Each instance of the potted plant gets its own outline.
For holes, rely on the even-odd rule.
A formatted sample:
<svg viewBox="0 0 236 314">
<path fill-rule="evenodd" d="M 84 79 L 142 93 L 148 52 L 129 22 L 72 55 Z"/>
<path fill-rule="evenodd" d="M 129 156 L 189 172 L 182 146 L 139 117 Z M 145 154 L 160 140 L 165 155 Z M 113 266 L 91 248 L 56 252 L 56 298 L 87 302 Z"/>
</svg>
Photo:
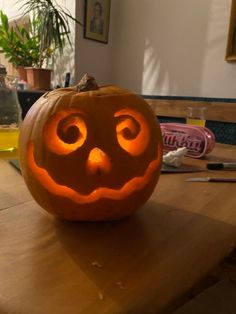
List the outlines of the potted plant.
<svg viewBox="0 0 236 314">
<path fill-rule="evenodd" d="M 33 21 L 29 19 L 27 30 L 24 26 L 18 26 L 16 22 L 14 25 L 10 25 L 8 19 L 7 15 L 0 11 L 0 52 L 4 54 L 9 61 L 18 71 L 20 78 L 26 81 L 26 74 L 24 68 L 29 66 L 33 66 L 37 63 L 39 58 L 38 39 L 36 35 L 35 36 L 37 25 L 36 19 Z"/>
<path fill-rule="evenodd" d="M 21 8 L 25 14 L 33 14 L 34 18 L 38 21 L 37 28 L 38 36 L 38 40 L 39 58 L 37 63 L 33 66 L 27 68 L 27 79 L 29 84 L 34 85 L 36 84 L 36 89 L 49 89 L 45 87 L 45 83 L 50 81 L 51 74 L 51 70 L 47 66 L 47 62 L 54 53 L 58 50 L 61 56 L 66 43 L 72 46 L 70 35 L 71 34 L 70 29 L 69 20 L 72 20 L 82 25 L 79 21 L 75 19 L 72 15 L 60 6 L 53 0 L 29 0 L 24 2 Z M 47 74 L 48 78 L 43 77 L 41 76 Z"/>
</svg>

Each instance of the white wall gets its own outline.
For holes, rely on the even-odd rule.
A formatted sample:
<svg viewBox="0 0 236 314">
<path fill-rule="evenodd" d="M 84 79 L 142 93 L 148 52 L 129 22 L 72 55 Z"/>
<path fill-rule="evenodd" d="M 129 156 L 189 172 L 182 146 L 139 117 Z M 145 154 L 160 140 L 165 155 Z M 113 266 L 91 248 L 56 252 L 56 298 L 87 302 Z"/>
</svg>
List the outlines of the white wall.
<svg viewBox="0 0 236 314">
<path fill-rule="evenodd" d="M 78 82 L 82 76 L 87 73 L 94 76 L 99 84 L 106 84 L 112 82 L 112 68 L 114 32 L 114 28 L 113 24 L 115 21 L 115 15 L 113 3 L 111 3 L 110 22 L 110 28 L 108 44 L 97 42 L 93 40 L 83 38 L 83 28 L 77 25 L 76 28 L 75 50 L 75 66 L 76 72 L 75 77 L 75 81 Z M 84 0 L 77 0 L 76 3 L 77 18 L 81 21 L 85 20 L 84 19 Z"/>
<path fill-rule="evenodd" d="M 236 63 L 228 63 L 224 61 L 228 28 L 231 0 L 128 0 L 113 0 L 116 13 L 116 31 L 113 50 L 113 79 L 114 83 L 130 88 L 139 93 L 157 95 L 203 96 L 206 97 L 236 97 Z"/>
<path fill-rule="evenodd" d="M 83 31 L 80 26 L 76 26 L 77 34 L 73 38 L 75 45 L 75 49 L 67 48 L 63 59 L 57 60 L 57 66 L 55 70 L 55 82 L 63 81 L 64 75 L 67 71 L 71 72 L 76 83 L 86 71 L 95 76 L 99 84 L 114 83 L 133 90 L 139 93 L 149 95 L 168 95 L 236 98 L 236 63 L 228 63 L 224 60 L 226 47 L 231 0 L 111 0 L 111 11 L 109 43 L 105 44 L 83 38 Z M 60 0 L 59 3 L 67 7 L 73 15 L 83 21 L 84 7 L 84 0 Z M 16 0 L 0 0 L 0 8 L 5 9 L 13 15 L 17 12 Z M 72 22 L 72 33 L 75 27 Z"/>
<path fill-rule="evenodd" d="M 14 18 L 16 18 L 22 14 L 19 11 L 20 5 L 21 7 L 20 2 L 18 2 L 14 0 L 0 0 L 0 10 L 3 10 L 6 15 L 7 13 L 7 15 L 9 19 Z"/>
<path fill-rule="evenodd" d="M 99 84 L 105 84 L 112 81 L 111 69 L 112 49 L 112 21 L 114 20 L 113 15 L 113 7 L 111 7 L 111 19 L 109 42 L 108 44 L 99 43 L 94 41 L 83 38 L 83 28 L 77 25 L 73 22 L 70 22 L 73 47 L 67 45 L 64 51 L 62 59 L 57 56 L 54 59 L 53 86 L 58 84 L 61 85 L 64 83 L 65 73 L 70 71 L 71 75 L 72 83 L 77 83 L 86 72 L 95 76 Z M 72 16 L 76 16 L 79 21 L 84 22 L 84 0 L 57 0 L 57 3 L 68 10 Z M 20 3 L 15 0 L 0 0 L 0 9 L 3 9 L 10 19 L 20 15 L 19 9 Z M 76 37 L 75 34 L 75 28 L 76 30 Z"/>
<path fill-rule="evenodd" d="M 56 54 L 56 56 L 53 61 L 53 86 L 59 85 L 60 86 L 64 86 L 65 80 L 65 74 L 70 71 L 71 76 L 71 80 L 72 84 L 74 82 L 75 70 L 75 49 L 74 45 L 75 41 L 75 22 L 69 19 L 70 28 L 71 34 L 71 39 L 72 45 L 71 47 L 68 43 L 66 46 L 63 51 L 63 55 L 59 57 L 59 53 Z M 76 16 L 76 9 L 75 0 L 57 0 L 56 3 L 64 8 L 74 17 Z"/>
<path fill-rule="evenodd" d="M 70 22 L 71 35 L 72 47 L 68 45 L 64 48 L 63 54 L 60 58 L 58 54 L 53 60 L 53 64 L 49 66 L 53 68 L 52 83 L 53 87 L 58 84 L 62 85 L 64 82 L 66 72 L 71 72 L 72 80 L 74 79 L 75 61 L 75 51 L 74 47 L 75 37 L 75 22 Z M 9 20 L 17 18 L 22 16 L 24 10 L 20 10 L 21 6 L 22 6 L 23 2 L 14 0 L 0 0 L 0 7 L 4 12 L 8 16 Z M 71 14 L 74 18 L 76 14 L 75 9 L 75 0 L 57 0 L 57 3 L 61 6 L 67 9 L 70 14 Z"/>
</svg>

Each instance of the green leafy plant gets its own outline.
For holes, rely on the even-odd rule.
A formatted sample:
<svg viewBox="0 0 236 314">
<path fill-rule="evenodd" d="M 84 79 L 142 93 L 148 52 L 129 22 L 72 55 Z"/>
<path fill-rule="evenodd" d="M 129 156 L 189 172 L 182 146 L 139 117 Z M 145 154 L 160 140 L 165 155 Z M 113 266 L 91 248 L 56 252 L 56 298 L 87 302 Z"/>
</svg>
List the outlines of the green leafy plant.
<svg viewBox="0 0 236 314">
<path fill-rule="evenodd" d="M 38 62 L 39 58 L 38 37 L 34 34 L 36 34 L 37 25 L 37 21 L 33 21 L 29 20 L 28 30 L 23 26 L 19 26 L 15 23 L 16 24 L 10 26 L 7 15 L 0 11 L 0 52 L 5 54 L 5 56 L 16 68 L 20 66 L 33 66 Z"/>
<path fill-rule="evenodd" d="M 72 45 L 70 36 L 71 34 L 69 22 L 71 20 L 81 25 L 83 24 L 76 19 L 65 9 L 64 9 L 55 2 L 57 1 L 47 0 L 30 0 L 26 1 L 24 0 L 21 8 L 25 14 L 29 14 L 33 13 L 34 18 L 39 21 L 37 30 L 39 35 L 39 61 L 37 66 L 41 68 L 45 59 L 45 54 L 59 50 L 61 55 L 67 41 L 71 47 Z M 22 2 L 22 0 L 19 1 Z"/>
</svg>

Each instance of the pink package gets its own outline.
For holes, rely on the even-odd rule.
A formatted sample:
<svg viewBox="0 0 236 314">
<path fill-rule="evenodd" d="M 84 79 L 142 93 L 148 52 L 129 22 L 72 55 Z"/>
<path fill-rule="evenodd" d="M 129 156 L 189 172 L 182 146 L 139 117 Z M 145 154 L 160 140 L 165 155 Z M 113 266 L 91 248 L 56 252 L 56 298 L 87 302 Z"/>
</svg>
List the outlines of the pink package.
<svg viewBox="0 0 236 314">
<path fill-rule="evenodd" d="M 184 124 L 178 123 L 160 123 L 163 139 L 163 144 L 165 152 L 176 150 L 177 148 L 184 147 L 188 149 L 186 156 L 195 158 L 199 158 L 212 151 L 215 145 L 215 137 L 211 130 L 205 127 Z"/>
</svg>

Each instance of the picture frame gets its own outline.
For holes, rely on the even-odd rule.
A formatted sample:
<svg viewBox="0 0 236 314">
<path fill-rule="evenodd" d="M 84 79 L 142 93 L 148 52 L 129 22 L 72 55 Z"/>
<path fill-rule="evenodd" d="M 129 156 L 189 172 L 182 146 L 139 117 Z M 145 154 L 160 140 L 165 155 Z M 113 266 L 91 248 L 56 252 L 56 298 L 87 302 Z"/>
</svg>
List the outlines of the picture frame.
<svg viewBox="0 0 236 314">
<path fill-rule="evenodd" d="M 93 40 L 106 44 L 108 43 L 109 30 L 110 16 L 110 12 L 111 0 L 85 0 L 84 27 L 84 38 Z"/>
<path fill-rule="evenodd" d="M 236 0 L 231 0 L 230 18 L 229 25 L 228 34 L 226 51 L 225 60 L 229 62 L 231 62 L 236 61 Z"/>
</svg>

